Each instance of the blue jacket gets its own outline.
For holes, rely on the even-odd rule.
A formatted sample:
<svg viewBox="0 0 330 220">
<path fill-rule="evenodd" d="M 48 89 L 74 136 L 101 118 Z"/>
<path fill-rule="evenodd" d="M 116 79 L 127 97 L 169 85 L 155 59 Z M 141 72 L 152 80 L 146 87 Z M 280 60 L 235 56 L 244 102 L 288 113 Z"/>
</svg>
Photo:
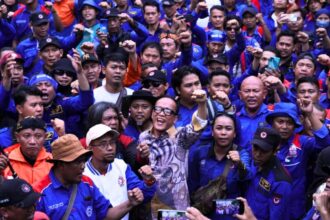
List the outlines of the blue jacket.
<svg viewBox="0 0 330 220">
<path fill-rule="evenodd" d="M 138 140 L 139 138 L 140 133 L 141 133 L 138 129 L 136 124 L 135 121 L 130 118 L 128 119 L 128 123 L 124 131 L 124 134 L 131 137 L 135 138 L 135 140 Z"/>
<path fill-rule="evenodd" d="M 276 40 L 277 42 L 276 35 L 276 26 L 275 26 L 276 24 L 273 18 L 271 17 L 274 12 L 275 11 L 271 11 L 267 14 L 264 14 L 264 20 L 271 34 L 271 40 L 270 45 L 274 47 L 276 46 Z M 269 4 L 272 5 L 272 4 L 273 3 Z"/>
<path fill-rule="evenodd" d="M 72 220 L 75 219 L 89 219 L 93 220 L 104 219 L 106 216 L 108 209 L 112 207 L 111 203 L 101 194 L 99 190 L 94 184 L 91 179 L 86 176 L 83 176 L 81 181 L 77 187 L 77 194 L 74 203 L 73 208 L 70 214 L 68 219 Z M 50 219 L 61 219 L 63 216 L 67 208 L 72 190 L 72 187 L 68 188 L 64 187 L 60 181 L 56 177 L 52 169 L 49 174 L 39 182 L 34 185 L 34 190 L 42 194 L 36 206 L 36 210 L 46 213 Z"/>
<path fill-rule="evenodd" d="M 81 133 L 75 129 L 77 129 L 75 125 L 68 123 L 68 119 L 73 115 L 78 115 L 83 113 L 83 111 L 87 110 L 89 106 L 91 106 L 94 102 L 93 91 L 92 89 L 88 91 L 79 91 L 79 95 L 68 98 L 64 97 L 59 94 L 57 94 L 52 103 L 50 106 L 45 107 L 44 112 L 43 118 L 46 123 L 50 123 L 51 119 L 59 118 L 60 119 L 64 120 L 65 122 L 66 133 Z"/>
<path fill-rule="evenodd" d="M 306 210 L 304 209 L 306 202 L 305 198 L 306 188 L 306 172 L 308 165 L 309 158 L 316 154 L 324 148 L 330 145 L 330 140 L 329 131 L 325 125 L 320 129 L 314 132 L 314 137 L 296 134 L 290 138 L 287 142 L 281 145 L 279 150 L 277 156 L 283 165 L 289 172 L 292 178 L 292 191 L 290 205 L 291 215 L 292 219 L 296 219 L 300 218 L 304 215 Z"/>
<path fill-rule="evenodd" d="M 30 68 L 34 68 L 32 67 L 37 63 L 38 59 L 38 45 L 39 43 L 37 39 L 33 37 L 30 37 L 20 42 L 17 47 L 16 50 L 23 58 L 25 62 L 24 63 L 24 69 L 27 70 Z M 79 42 L 77 38 L 75 33 L 74 33 L 67 37 L 57 37 L 61 44 L 62 48 L 64 51 L 68 51 L 75 47 Z"/>
<path fill-rule="evenodd" d="M 253 165 L 251 169 L 253 174 L 253 177 L 248 187 L 246 198 L 254 214 L 258 220 L 289 220 L 289 211 L 288 209 L 290 205 L 290 195 L 292 186 L 291 185 L 291 179 L 289 175 L 278 159 L 274 156 L 265 166 L 262 170 L 258 170 L 258 168 Z"/>
<path fill-rule="evenodd" d="M 16 37 L 15 39 L 19 42 L 20 42 L 26 38 L 31 36 L 32 34 L 31 28 L 29 26 L 29 18 L 30 16 L 33 12 L 28 11 L 26 7 L 27 6 L 24 6 L 20 8 L 14 13 L 11 23 L 14 28 L 15 28 L 16 32 Z M 39 11 L 45 12 L 49 17 L 50 26 L 49 28 L 51 32 L 55 31 L 55 26 L 53 17 L 49 10 L 44 6 L 39 4 L 34 12 Z"/>
<path fill-rule="evenodd" d="M 183 127 L 191 123 L 193 113 L 197 110 L 198 106 L 197 104 L 192 108 L 190 109 L 185 106 L 178 104 L 178 108 L 179 108 L 177 119 L 175 123 L 175 127 L 177 128 L 179 127 Z"/>
<path fill-rule="evenodd" d="M 1 18 L 0 19 L 0 48 L 7 46 L 11 46 L 12 44 L 12 42 L 15 37 L 16 31 L 14 27 L 9 23 L 5 20 Z"/>
<path fill-rule="evenodd" d="M 208 182 L 215 179 L 221 175 L 224 171 L 225 166 L 228 160 L 226 156 L 220 161 L 216 159 L 214 151 L 214 146 L 212 142 L 209 144 L 205 146 L 201 146 L 198 150 L 194 151 L 191 159 L 188 166 L 188 184 L 190 195 L 194 192 L 199 188 L 208 184 Z M 239 152 L 241 160 L 245 166 L 245 175 L 240 177 L 238 167 L 234 165 L 230 167 L 226 180 L 227 180 L 227 187 L 226 198 L 233 199 L 239 196 L 243 196 L 243 193 L 241 185 L 242 184 L 251 177 L 250 172 L 250 161 L 251 159 L 248 152 L 245 149 L 237 148 Z M 212 216 L 212 219 L 236 219 L 231 216 L 219 216 L 214 213 Z"/>
<path fill-rule="evenodd" d="M 232 73 L 233 73 L 233 69 L 235 65 L 239 62 L 240 62 L 240 57 L 242 53 L 245 49 L 246 45 L 245 39 L 243 34 L 241 31 L 241 33 L 236 35 L 236 43 L 230 50 L 225 52 L 226 55 L 228 60 L 229 68 L 229 72 Z"/>
<path fill-rule="evenodd" d="M 323 108 L 328 109 L 330 108 L 330 100 L 328 98 L 326 93 L 322 93 L 324 94 L 321 94 L 319 99 L 319 103 Z"/>
<path fill-rule="evenodd" d="M 192 57 L 193 51 L 192 46 L 186 48 L 182 48 L 180 57 L 176 59 L 173 61 L 169 61 L 165 63 L 163 63 L 162 68 L 163 69 L 166 71 L 167 75 L 167 82 L 171 83 L 171 82 L 173 71 L 174 70 L 184 65 L 190 65 L 192 61 Z"/>
</svg>

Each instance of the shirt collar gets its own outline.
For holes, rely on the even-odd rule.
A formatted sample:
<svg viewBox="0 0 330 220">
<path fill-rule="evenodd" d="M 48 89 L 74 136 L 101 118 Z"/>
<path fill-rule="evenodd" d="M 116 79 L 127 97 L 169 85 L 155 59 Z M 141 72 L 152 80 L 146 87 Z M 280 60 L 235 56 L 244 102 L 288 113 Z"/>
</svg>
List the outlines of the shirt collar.
<svg viewBox="0 0 330 220">
<path fill-rule="evenodd" d="M 161 134 L 159 138 L 164 138 L 171 137 L 171 138 L 175 137 L 176 131 L 177 131 L 175 127 L 174 126 L 173 124 L 169 129 Z M 149 130 L 146 131 L 154 138 L 157 139 L 159 139 L 155 137 L 152 132 L 153 128 L 152 126 Z"/>
<path fill-rule="evenodd" d="M 100 176 L 102 175 L 93 165 L 91 161 L 92 160 L 92 156 L 86 163 L 87 168 L 95 175 Z M 107 171 L 107 173 L 111 171 L 112 167 L 111 162 L 108 166 Z"/>
<path fill-rule="evenodd" d="M 257 113 L 254 117 L 258 116 L 262 114 L 267 113 L 268 110 L 266 105 L 264 104 L 262 104 Z M 249 116 L 249 115 L 246 110 L 245 106 L 243 106 L 243 109 L 242 107 L 240 114 L 241 112 L 241 115 Z"/>
</svg>

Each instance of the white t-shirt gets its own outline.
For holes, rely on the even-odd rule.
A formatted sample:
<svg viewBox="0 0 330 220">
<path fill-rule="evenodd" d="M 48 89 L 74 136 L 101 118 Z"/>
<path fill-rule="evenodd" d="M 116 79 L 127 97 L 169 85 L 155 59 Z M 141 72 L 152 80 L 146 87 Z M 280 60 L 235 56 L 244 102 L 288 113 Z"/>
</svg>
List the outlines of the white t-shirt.
<svg viewBox="0 0 330 220">
<path fill-rule="evenodd" d="M 117 100 L 119 96 L 120 92 L 116 93 L 112 93 L 108 92 L 105 88 L 105 86 L 101 86 L 95 89 L 94 90 L 94 100 L 95 98 L 94 104 L 100 102 L 104 101 L 106 102 L 110 102 L 116 104 Z M 133 94 L 133 90 L 125 87 L 128 96 Z"/>
</svg>

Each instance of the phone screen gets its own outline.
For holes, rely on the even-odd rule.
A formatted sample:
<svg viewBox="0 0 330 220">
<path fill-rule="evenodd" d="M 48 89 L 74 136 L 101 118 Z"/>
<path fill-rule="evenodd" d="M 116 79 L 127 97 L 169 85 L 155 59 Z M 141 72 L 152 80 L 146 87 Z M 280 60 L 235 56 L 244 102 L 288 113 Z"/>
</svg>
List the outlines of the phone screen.
<svg viewBox="0 0 330 220">
<path fill-rule="evenodd" d="M 185 211 L 177 210 L 169 210 L 161 209 L 163 210 L 158 210 L 158 220 L 187 220 L 186 213 Z"/>
<path fill-rule="evenodd" d="M 215 200 L 214 203 L 215 201 L 216 214 L 221 215 L 227 215 L 242 214 L 244 211 L 244 206 L 242 202 L 238 200 L 234 199 L 226 199 L 224 200 Z"/>
<path fill-rule="evenodd" d="M 279 68 L 280 60 L 280 58 L 275 56 L 276 57 L 271 57 L 269 60 L 268 64 L 268 68 L 275 70 Z"/>
</svg>

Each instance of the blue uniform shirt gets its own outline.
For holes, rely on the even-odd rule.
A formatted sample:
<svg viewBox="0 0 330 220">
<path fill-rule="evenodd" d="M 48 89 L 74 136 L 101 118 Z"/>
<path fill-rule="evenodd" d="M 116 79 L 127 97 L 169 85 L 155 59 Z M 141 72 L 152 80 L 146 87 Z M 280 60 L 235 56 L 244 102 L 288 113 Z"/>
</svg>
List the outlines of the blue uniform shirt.
<svg viewBox="0 0 330 220">
<path fill-rule="evenodd" d="M 237 116 L 241 123 L 241 131 L 243 135 L 244 133 L 244 138 L 241 139 L 240 146 L 248 150 L 249 153 L 251 153 L 251 145 L 250 143 L 256 130 L 257 130 L 258 126 L 263 124 L 265 122 L 265 118 L 269 112 L 266 105 L 264 104 L 263 103 L 256 115 L 252 117 L 250 117 L 246 111 L 245 107 L 242 108 L 237 114 Z"/>
<path fill-rule="evenodd" d="M 68 220 L 81 219 L 95 219 L 93 220 L 105 219 L 108 209 L 112 207 L 111 203 L 101 194 L 99 190 L 94 184 L 91 179 L 86 176 L 83 176 L 81 182 L 78 184 L 77 193 L 72 210 L 69 216 Z M 72 190 L 72 187 L 68 188 L 64 187 L 60 181 L 56 177 L 52 169 L 48 175 L 39 182 L 34 185 L 34 189 L 38 192 L 42 194 L 36 206 L 36 210 L 46 213 L 51 219 L 61 219 L 63 216 L 67 208 Z"/>
<path fill-rule="evenodd" d="M 291 180 L 289 175 L 276 157 L 273 157 L 265 166 L 262 170 L 258 170 L 258 168 L 253 165 L 251 169 L 254 176 L 251 181 L 248 188 L 246 198 L 254 214 L 258 220 L 289 220 L 289 211 L 288 209 L 290 205 L 289 202 L 291 190 Z"/>
<path fill-rule="evenodd" d="M 4 19 L 0 18 L 0 48 L 7 46 L 11 46 L 12 44 L 12 40 L 14 39 L 16 32 L 15 28 L 9 23 Z"/>
<path fill-rule="evenodd" d="M 177 120 L 175 123 L 175 127 L 177 128 L 179 127 L 183 127 L 191 123 L 193 113 L 197 110 L 198 106 L 197 104 L 193 107 L 190 109 L 185 106 L 184 106 L 181 104 L 179 104 L 179 109 L 178 113 Z"/>
</svg>

